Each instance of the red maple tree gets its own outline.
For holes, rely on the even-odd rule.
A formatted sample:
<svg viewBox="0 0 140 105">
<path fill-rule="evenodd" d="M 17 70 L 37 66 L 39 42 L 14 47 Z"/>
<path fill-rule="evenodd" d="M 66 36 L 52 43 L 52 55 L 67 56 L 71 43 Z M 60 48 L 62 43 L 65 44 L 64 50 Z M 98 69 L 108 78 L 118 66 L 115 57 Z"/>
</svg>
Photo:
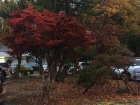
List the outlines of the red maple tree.
<svg viewBox="0 0 140 105">
<path fill-rule="evenodd" d="M 60 55 L 66 55 L 68 51 L 69 52 L 74 52 L 76 47 L 80 47 L 87 51 L 90 49 L 91 45 L 95 40 L 90 40 L 89 35 L 90 34 L 86 33 L 85 27 L 78 23 L 74 17 L 67 17 L 67 15 L 59 13 L 57 14 L 47 11 L 49 10 L 45 10 L 41 13 L 40 14 L 36 9 L 35 10 L 33 5 L 29 3 L 28 8 L 22 11 L 14 12 L 10 15 L 10 19 L 7 24 L 13 28 L 13 34 L 2 37 L 3 44 L 7 46 L 12 49 L 12 53 L 17 55 L 18 56 L 22 54 L 27 52 L 35 55 L 36 54 L 35 50 L 36 51 L 40 50 L 36 53 L 45 56 L 46 56 L 48 64 L 49 64 L 51 81 L 52 79 L 53 81 L 56 71 L 55 67 L 57 63 L 56 62 L 60 57 Z M 68 53 L 71 55 L 73 54 Z"/>
<path fill-rule="evenodd" d="M 22 11 L 15 11 L 17 12 L 13 12 L 10 16 L 10 20 L 8 22 L 7 20 L 7 25 L 12 27 L 13 29 L 13 30 L 12 34 L 11 34 L 1 37 L 1 41 L 3 42 L 3 46 L 4 45 L 11 49 L 11 51 L 7 52 L 11 55 L 12 55 L 16 56 L 18 61 L 17 68 L 15 71 L 15 78 L 18 78 L 19 77 L 20 63 L 21 65 L 22 54 L 26 52 L 29 47 L 29 46 L 31 42 L 28 38 L 26 33 L 26 27 L 23 25 L 22 20 L 22 15 L 21 17 Z M 27 44 L 24 43 L 29 43 Z"/>
</svg>

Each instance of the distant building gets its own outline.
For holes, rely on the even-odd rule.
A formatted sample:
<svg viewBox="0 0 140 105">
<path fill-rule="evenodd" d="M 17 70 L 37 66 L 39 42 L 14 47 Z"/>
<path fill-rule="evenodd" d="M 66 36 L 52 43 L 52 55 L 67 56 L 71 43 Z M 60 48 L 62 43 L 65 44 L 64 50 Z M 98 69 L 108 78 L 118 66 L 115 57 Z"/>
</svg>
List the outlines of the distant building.
<svg viewBox="0 0 140 105">
<path fill-rule="evenodd" d="M 1 45 L 0 54 L 0 63 L 5 63 L 8 59 L 13 60 L 11 65 L 15 66 L 19 63 L 18 62 L 17 58 L 8 54 L 7 52 L 11 50 L 10 49 L 3 45 Z M 22 56 L 21 65 L 28 64 L 32 64 L 33 66 L 37 66 L 36 62 L 30 59 L 30 56 L 27 54 L 23 54 Z M 46 62 L 44 58 L 42 62 L 44 64 L 46 64 Z"/>
</svg>

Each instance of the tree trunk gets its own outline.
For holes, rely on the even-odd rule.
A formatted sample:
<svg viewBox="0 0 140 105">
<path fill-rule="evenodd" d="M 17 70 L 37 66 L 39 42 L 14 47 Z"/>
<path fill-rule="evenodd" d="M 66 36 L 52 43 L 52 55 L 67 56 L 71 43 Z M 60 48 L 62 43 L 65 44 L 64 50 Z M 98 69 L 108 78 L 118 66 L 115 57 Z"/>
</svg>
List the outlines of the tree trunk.
<svg viewBox="0 0 140 105">
<path fill-rule="evenodd" d="M 91 85 L 90 85 L 84 90 L 83 94 L 84 94 L 93 86 L 95 82 L 92 82 Z"/>
<path fill-rule="evenodd" d="M 50 66 L 49 69 L 49 75 L 47 81 L 44 81 L 47 83 L 44 83 L 43 90 L 43 100 L 46 104 L 49 100 L 49 98 L 50 92 L 54 84 L 57 72 L 56 69 L 56 61 L 54 60 Z"/>
<path fill-rule="evenodd" d="M 54 0 L 54 12 L 57 13 L 57 0 Z"/>
<path fill-rule="evenodd" d="M 66 66 L 65 65 L 62 72 L 66 77 L 67 75 L 67 71 L 68 67 Z"/>
<path fill-rule="evenodd" d="M 46 105 L 49 101 L 49 96 L 53 86 L 54 86 L 54 82 L 52 80 L 51 82 L 49 78 L 44 85 L 43 88 L 43 101 Z"/>
<path fill-rule="evenodd" d="M 54 60 L 50 66 L 50 67 L 49 71 L 50 69 L 49 74 L 50 81 L 55 81 L 57 71 L 56 70 L 56 61 Z"/>
<path fill-rule="evenodd" d="M 17 78 L 15 79 L 19 78 L 19 74 L 21 62 L 22 56 L 20 55 L 17 56 L 18 63 L 17 67 L 14 72 L 14 78 Z"/>
<path fill-rule="evenodd" d="M 134 95 L 134 91 L 133 88 L 129 85 L 127 76 L 126 75 L 122 75 L 122 78 L 124 83 L 127 88 L 129 90 L 129 87 L 133 93 Z M 128 92 L 129 92 L 129 91 L 128 91 Z"/>
<path fill-rule="evenodd" d="M 66 15 L 69 16 L 69 5 L 67 0 L 66 1 Z"/>
<path fill-rule="evenodd" d="M 42 61 L 42 57 L 37 58 L 39 59 L 39 67 L 40 75 L 44 76 L 43 75 L 43 66 Z"/>
<path fill-rule="evenodd" d="M 67 75 L 68 66 L 66 66 L 65 61 L 67 59 L 62 58 L 61 62 L 60 63 L 59 69 L 56 76 L 56 81 L 61 81 L 62 82 Z"/>
</svg>

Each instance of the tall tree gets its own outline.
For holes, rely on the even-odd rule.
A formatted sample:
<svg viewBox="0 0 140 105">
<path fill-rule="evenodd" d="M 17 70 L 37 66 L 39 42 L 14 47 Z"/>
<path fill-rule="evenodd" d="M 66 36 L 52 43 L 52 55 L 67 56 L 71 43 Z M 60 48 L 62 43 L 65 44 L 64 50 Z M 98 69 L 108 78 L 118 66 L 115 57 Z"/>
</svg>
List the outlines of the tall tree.
<svg viewBox="0 0 140 105">
<path fill-rule="evenodd" d="M 16 3 L 17 2 L 15 2 L 12 0 L 8 1 L 3 1 L 5 2 L 1 1 L 0 2 L 0 17 L 3 17 L 6 21 L 6 19 L 10 18 L 9 13 L 13 13 L 11 12 L 14 11 L 18 9 L 18 7 Z"/>
<path fill-rule="evenodd" d="M 92 0 L 81 0 L 80 3 L 80 5 L 78 11 L 77 20 L 85 26 L 87 30 L 92 30 L 93 23 L 93 19 L 94 17 L 98 17 L 102 15 L 102 14 L 107 10 L 103 8 L 97 9 L 95 7 L 102 3 L 103 0 L 96 0 L 98 1 Z"/>
<path fill-rule="evenodd" d="M 46 9 L 52 12 L 57 13 L 62 12 L 66 14 L 68 16 L 75 16 L 76 14 L 77 11 L 78 13 L 78 8 L 80 4 L 79 5 L 80 1 L 76 0 L 37 0 L 35 3 L 35 8 L 39 10 L 39 12 L 43 12 L 43 9 Z"/>
<path fill-rule="evenodd" d="M 0 37 L 7 34 L 11 34 L 11 28 L 8 26 L 7 26 L 6 22 L 10 17 L 9 13 L 12 13 L 12 11 L 15 11 L 18 7 L 15 1 L 14 3 L 14 0 L 6 1 L 8 0 L 3 1 L 1 0 L 0 3 Z"/>
<path fill-rule="evenodd" d="M 133 52 L 134 52 L 134 56 L 136 57 L 140 56 L 140 46 L 139 48 L 140 42 L 140 36 L 133 35 L 133 32 L 129 32 L 131 33 L 128 33 L 124 35 L 119 37 L 119 40 L 122 45 L 127 46 L 127 48 Z"/>
<path fill-rule="evenodd" d="M 64 54 L 64 55 L 68 52 L 75 52 L 75 47 L 80 47 L 89 52 L 90 48 L 92 42 L 93 44 L 94 40 L 90 40 L 89 35 L 86 31 L 84 26 L 83 26 L 79 23 L 78 23 L 74 17 L 67 17 L 67 15 L 61 13 L 57 14 L 47 11 L 49 10 L 45 10 L 41 13 L 40 13 L 36 10 L 32 4 L 29 4 L 28 8 L 20 12 L 14 12 L 10 15 L 11 17 L 10 21 L 7 24 L 13 28 L 13 35 L 8 35 L 2 38 L 4 42 L 2 43 L 12 49 L 12 53 L 17 55 L 18 58 L 22 53 L 26 53 L 26 52 L 30 53 L 34 53 L 35 49 L 39 48 L 40 52 L 45 52 L 45 53 L 49 67 L 49 75 L 47 89 L 48 89 L 50 85 L 49 83 L 51 83 L 55 80 L 56 74 L 56 65 L 59 58 L 60 60 L 60 55 Z"/>
<path fill-rule="evenodd" d="M 1 16 L 0 19 L 0 37 L 1 37 L 8 34 L 9 32 L 11 34 L 12 29 L 10 28 L 12 27 L 7 26 L 6 22 L 5 24 L 5 18 L 4 20 Z"/>
<path fill-rule="evenodd" d="M 103 9 L 103 8 L 107 10 L 100 16 L 96 17 L 93 18 L 93 22 L 100 23 L 100 25 L 105 26 L 106 24 L 110 24 L 116 26 L 125 32 L 128 33 L 132 31 L 134 35 L 138 35 L 139 33 L 139 27 L 140 29 L 139 24 L 140 21 L 139 16 L 140 15 L 139 2 L 136 0 L 105 0 L 105 2 L 103 2 L 99 5 L 98 5 L 94 8 L 97 10 Z"/>
</svg>

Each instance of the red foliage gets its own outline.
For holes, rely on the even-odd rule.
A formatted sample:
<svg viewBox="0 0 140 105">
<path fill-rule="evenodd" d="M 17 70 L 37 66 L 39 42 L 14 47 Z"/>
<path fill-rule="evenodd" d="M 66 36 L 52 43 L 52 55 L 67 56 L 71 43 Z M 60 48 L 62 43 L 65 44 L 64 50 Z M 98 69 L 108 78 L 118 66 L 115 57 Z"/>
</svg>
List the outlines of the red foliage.
<svg viewBox="0 0 140 105">
<path fill-rule="evenodd" d="M 8 35 L 1 38 L 3 40 L 3 44 L 7 46 L 13 50 L 13 53 L 17 54 L 21 54 L 25 52 L 32 52 L 32 48 L 39 47 L 47 52 L 54 51 L 55 51 L 60 54 L 68 52 L 74 50 L 75 47 L 81 47 L 87 51 L 89 51 L 91 43 L 95 42 L 92 40 L 90 40 L 89 35 L 90 34 L 86 33 L 85 27 L 78 23 L 74 17 L 68 17 L 64 14 L 58 13 L 60 14 L 57 14 L 50 12 L 47 10 L 45 10 L 41 13 L 40 13 L 36 10 L 35 10 L 33 5 L 29 3 L 28 8 L 22 11 L 13 12 L 10 16 L 10 21 L 8 21 L 8 25 L 12 27 L 13 29 L 13 33 L 12 35 Z"/>
<path fill-rule="evenodd" d="M 90 39 L 96 39 L 96 48 L 98 51 L 98 52 L 102 53 L 114 46 L 119 42 L 117 38 L 117 36 L 121 35 L 121 33 L 119 29 L 115 27 L 111 26 L 106 26 L 104 27 L 100 28 L 102 27 L 95 28 L 97 29 L 92 32 L 90 37 L 92 38 Z"/>
</svg>

